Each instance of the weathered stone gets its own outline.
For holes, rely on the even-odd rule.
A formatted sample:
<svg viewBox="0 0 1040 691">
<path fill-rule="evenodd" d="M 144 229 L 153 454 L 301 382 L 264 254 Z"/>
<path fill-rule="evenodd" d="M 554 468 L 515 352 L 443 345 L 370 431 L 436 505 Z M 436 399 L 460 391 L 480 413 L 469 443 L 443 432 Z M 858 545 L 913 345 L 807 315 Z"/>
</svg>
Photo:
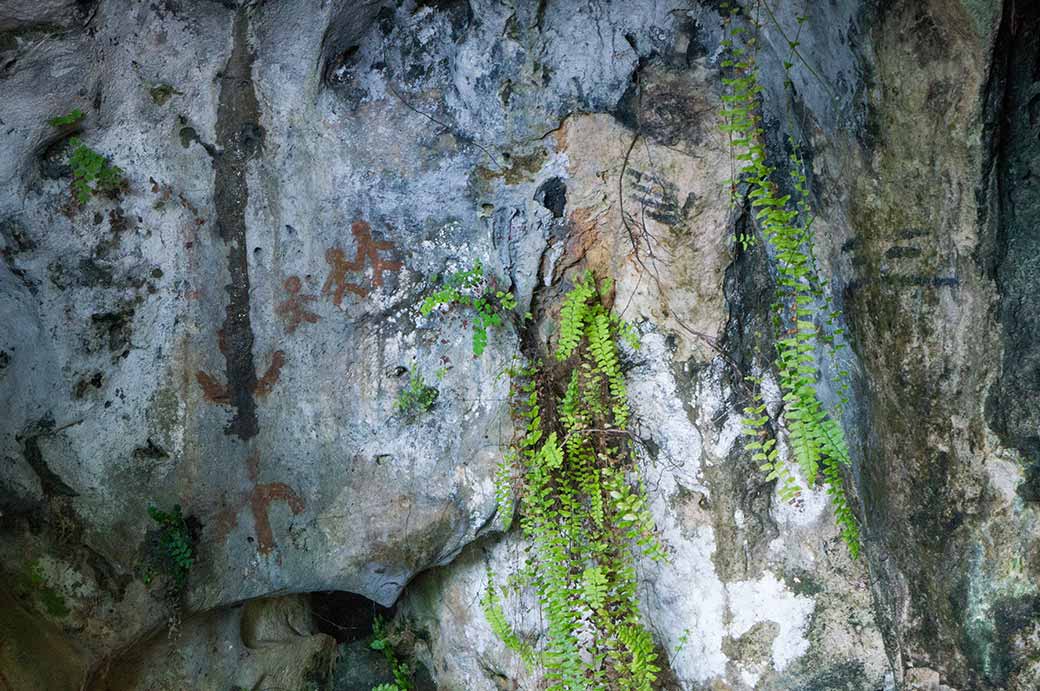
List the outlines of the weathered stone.
<svg viewBox="0 0 1040 691">
<path fill-rule="evenodd" d="M 3 637 L 0 647 L 0 682 L 6 689 L 36 688 L 77 689 L 85 677 L 85 668 L 88 663 L 83 653 L 74 646 L 58 625 L 43 619 L 33 607 L 27 608 L 6 592 L 0 591 L 0 608 L 4 612 Z"/>
<path fill-rule="evenodd" d="M 614 279 L 613 307 L 639 329 L 644 345 L 624 362 L 653 516 L 673 557 L 665 564 L 640 563 L 640 598 L 663 658 L 662 686 L 686 689 L 1034 689 L 1039 682 L 1040 458 L 1037 152 L 1040 109 L 1036 8 L 1023 0 L 774 2 L 761 6 L 758 57 L 769 160 L 784 175 L 792 137 L 807 160 L 818 262 L 847 328 L 849 349 L 834 362 L 822 357 L 821 395 L 836 401 L 833 370 L 852 370 L 854 388 L 843 419 L 854 457 L 845 481 L 863 529 L 865 560 L 848 559 L 823 488 L 806 488 L 797 504 L 783 504 L 738 439 L 751 376 L 761 377 L 770 411 L 779 414 L 770 311 L 775 256 L 734 242 L 734 226 L 753 233 L 750 215 L 730 206 L 731 153 L 722 124 L 723 10 L 719 2 L 326 1 L 9 2 L 0 10 L 0 562 L 14 617 L 0 617 L 0 686 L 76 689 L 92 669 L 95 688 L 296 688 L 325 683 L 334 644 L 316 628 L 303 593 L 336 590 L 400 608 L 395 623 L 415 636 L 402 651 L 426 664 L 440 689 L 532 689 L 541 681 L 495 639 L 478 608 L 489 564 L 501 580 L 520 566 L 521 538 L 496 532 L 493 471 L 513 435 L 505 372 L 519 352 L 542 352 L 553 339 L 561 296 L 585 268 Z M 479 262 L 520 304 L 478 358 L 471 351 L 472 314 L 458 308 L 421 317 L 418 306 L 446 275 Z M 162 573 L 143 583 L 160 532 L 146 511 L 178 504 L 188 518 L 198 551 L 183 593 Z M 128 189 L 75 202 L 66 143 L 73 134 L 126 173 Z M 339 685 L 387 682 L 362 638 L 345 643 L 357 669 L 341 668 Z M 507 614 L 533 644 L 544 637 L 532 592 L 507 597 Z M 405 416 L 394 403 L 415 374 L 439 392 L 429 412 Z M 76 108 L 86 116 L 73 126 L 47 122 Z M 164 639 L 170 617 L 182 619 L 180 638 Z"/>
<path fill-rule="evenodd" d="M 871 115 L 875 142 L 862 170 L 852 188 L 850 226 L 854 234 L 841 262 L 853 259 L 844 293 L 846 314 L 864 367 L 860 427 L 863 431 L 862 487 L 867 533 L 875 544 L 867 548 L 879 616 L 898 683 L 905 668 L 929 668 L 938 674 L 937 682 L 953 688 L 1030 688 L 1037 672 L 1027 655 L 1003 659 L 1000 652 L 1011 631 L 998 632 L 994 618 L 1000 602 L 1016 590 L 1035 591 L 1035 576 L 1014 566 L 1026 563 L 1040 533 L 1037 510 L 1014 497 L 1024 475 L 1013 467 L 1015 454 L 997 435 L 1028 449 L 1020 427 L 1031 406 L 1028 395 L 1009 401 L 1020 367 L 1029 368 L 1030 356 L 1014 333 L 1029 321 L 1006 320 L 1019 302 L 1011 295 L 1022 288 L 1015 257 L 1007 259 L 994 280 L 992 237 L 998 224 L 1009 222 L 999 214 L 1000 153 L 994 136 L 1005 79 L 996 46 L 1008 46 L 1007 28 L 1027 18 L 1008 4 L 1004 30 L 998 30 L 999 6 L 982 25 L 955 3 L 894 3 L 881 14 L 873 30 L 877 84 Z M 1000 372 L 1001 351 L 1014 364 Z M 995 319 L 1001 314 L 1007 326 L 1003 338 Z M 916 249 L 920 253 L 892 252 L 893 248 Z M 989 423 L 983 410 L 990 399 Z"/>
<path fill-rule="evenodd" d="M 254 649 L 280 644 L 298 637 L 311 635 L 318 632 L 311 614 L 308 598 L 304 596 L 287 596 L 278 598 L 262 598 L 249 601 L 243 605 L 241 616 L 241 640 L 245 646 Z"/>
<path fill-rule="evenodd" d="M 244 607 L 222 608 L 175 623 L 169 633 L 161 631 L 148 640 L 136 645 L 132 654 L 122 656 L 99 669 L 87 688 L 91 691 L 112 691 L 127 689 L 222 691 L 229 689 L 275 688 L 296 691 L 315 691 L 330 687 L 336 653 L 336 641 L 328 635 L 297 629 L 302 613 L 306 612 L 306 598 L 291 596 L 287 598 L 269 598 L 252 602 Z M 286 621 L 288 612 L 297 622 Z"/>
</svg>

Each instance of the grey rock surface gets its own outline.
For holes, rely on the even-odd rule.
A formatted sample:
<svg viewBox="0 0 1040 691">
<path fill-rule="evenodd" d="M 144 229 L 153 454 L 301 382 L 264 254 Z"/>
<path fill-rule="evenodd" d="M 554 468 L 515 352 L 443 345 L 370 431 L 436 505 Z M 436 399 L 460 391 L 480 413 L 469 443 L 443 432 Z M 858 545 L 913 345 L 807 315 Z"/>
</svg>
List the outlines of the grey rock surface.
<svg viewBox="0 0 1040 691">
<path fill-rule="evenodd" d="M 310 619 L 305 596 L 288 596 L 283 598 L 263 598 L 242 606 L 215 609 L 178 623 L 170 636 L 165 631 L 136 645 L 132 654 L 120 658 L 119 663 L 101 668 L 89 686 L 90 691 L 113 691 L 138 688 L 160 691 L 186 689 L 201 691 L 225 691 L 229 689 L 287 689 L 311 691 L 329 687 L 336 655 L 336 641 L 329 636 L 316 631 Z"/>
<path fill-rule="evenodd" d="M 864 559 L 848 559 L 823 488 L 807 488 L 798 504 L 784 504 L 741 447 L 738 428 L 748 393 L 735 368 L 762 377 L 773 410 L 781 405 L 770 365 L 771 258 L 733 242 L 733 225 L 748 222 L 729 202 L 730 154 L 721 124 L 723 8 L 713 0 L 504 2 L 500 0 L 0 1 L 0 562 L 12 615 L 0 621 L 0 688 L 37 677 L 56 691 L 113 668 L 124 689 L 203 683 L 200 676 L 247 686 L 282 668 L 291 687 L 332 650 L 289 594 L 343 590 L 398 609 L 397 622 L 440 689 L 536 689 L 541 680 L 497 642 L 478 607 L 488 567 L 508 574 L 523 547 L 496 519 L 492 475 L 513 434 L 505 372 L 525 345 L 548 343 L 564 290 L 587 267 L 616 280 L 615 306 L 640 330 L 644 348 L 626 355 L 626 372 L 654 517 L 673 559 L 640 567 L 641 600 L 666 665 L 664 689 L 1035 689 L 1040 682 L 1040 407 L 1036 253 L 1039 11 L 1019 0 L 767 3 L 759 55 L 770 161 L 784 167 L 791 136 L 807 154 L 819 261 L 846 323 L 850 350 L 825 366 L 821 390 L 833 397 L 832 371 L 851 369 L 855 388 L 844 422 L 855 459 L 845 479 L 864 529 Z M 517 314 L 473 357 L 470 312 L 420 314 L 419 305 L 446 275 L 479 262 L 518 298 Z M 147 510 L 181 505 L 200 548 L 183 594 L 141 577 L 158 532 Z M 72 135 L 126 171 L 127 191 L 75 203 L 67 159 Z M 439 390 L 431 411 L 411 418 L 394 405 L 414 374 Z M 544 635 L 529 592 L 506 609 L 522 633 L 536 643 Z M 58 128 L 46 121 L 79 108 L 82 121 Z M 166 643 L 163 630 L 180 619 L 184 637 Z"/>
</svg>

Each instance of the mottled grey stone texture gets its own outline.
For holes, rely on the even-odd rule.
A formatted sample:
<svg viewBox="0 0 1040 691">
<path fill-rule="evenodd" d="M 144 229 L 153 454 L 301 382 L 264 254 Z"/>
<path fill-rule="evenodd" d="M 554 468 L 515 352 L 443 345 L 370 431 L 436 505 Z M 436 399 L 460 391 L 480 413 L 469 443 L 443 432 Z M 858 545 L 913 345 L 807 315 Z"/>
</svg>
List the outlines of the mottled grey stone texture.
<svg viewBox="0 0 1040 691">
<path fill-rule="evenodd" d="M 224 688 L 276 679 L 308 689 L 326 684 L 332 643 L 307 623 L 306 598 L 259 599 L 315 591 L 347 591 L 396 608 L 395 632 L 442 689 L 536 689 L 541 681 L 495 639 L 477 606 L 490 564 L 502 580 L 522 559 L 522 542 L 496 519 L 492 475 L 513 434 L 505 369 L 551 340 L 562 294 L 586 267 L 616 280 L 615 306 L 640 332 L 644 346 L 624 359 L 653 514 L 673 559 L 640 567 L 641 600 L 663 656 L 663 689 L 1035 689 L 1040 682 L 1037 257 L 1038 13 L 1023 1 L 772 2 L 758 10 L 769 159 L 784 170 L 792 136 L 808 162 L 819 261 L 851 346 L 836 362 L 823 361 L 822 392 L 834 401 L 832 371 L 851 369 L 854 387 L 844 422 L 854 459 L 845 479 L 864 530 L 864 558 L 849 560 L 823 487 L 807 488 L 797 504 L 783 504 L 739 443 L 740 416 L 748 394 L 734 367 L 762 377 L 771 410 L 779 412 L 769 319 L 773 277 L 762 244 L 742 250 L 732 230 L 749 219 L 729 204 L 730 155 L 721 120 L 723 10 L 715 0 L 606 1 L 123 0 L 0 2 L 0 567 L 14 616 L 0 618 L 0 683 L 75 688 L 92 673 L 93 688 Z M 478 359 L 471 351 L 471 314 L 458 310 L 421 317 L 418 306 L 446 275 L 480 261 L 497 287 L 513 289 L 520 303 Z M 198 542 L 198 558 L 183 594 L 140 578 L 158 533 L 146 510 L 180 505 Z M 77 206 L 70 192 L 67 139 L 74 135 L 124 170 L 130 189 Z M 431 411 L 411 419 L 394 406 L 414 372 L 439 391 Z M 507 614 L 532 641 L 544 635 L 530 592 L 507 602 Z M 355 679 L 377 679 L 362 643 L 353 641 L 343 660 L 359 660 Z M 62 129 L 46 122 L 77 107 L 85 119 Z M 180 623 L 182 643 L 163 638 L 169 623 Z"/>
</svg>

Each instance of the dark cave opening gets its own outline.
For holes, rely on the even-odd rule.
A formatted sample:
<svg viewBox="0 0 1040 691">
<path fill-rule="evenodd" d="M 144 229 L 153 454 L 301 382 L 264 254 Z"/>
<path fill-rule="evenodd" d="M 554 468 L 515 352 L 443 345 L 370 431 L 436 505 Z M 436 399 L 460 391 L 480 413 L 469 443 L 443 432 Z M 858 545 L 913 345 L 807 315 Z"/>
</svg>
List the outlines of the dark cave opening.
<svg viewBox="0 0 1040 691">
<path fill-rule="evenodd" d="M 339 644 L 348 644 L 369 637 L 373 632 L 373 623 L 378 616 L 388 622 L 393 616 L 395 608 L 383 606 L 361 595 L 345 591 L 321 591 L 311 593 L 311 610 L 318 630 L 334 638 Z"/>
<path fill-rule="evenodd" d="M 371 689 L 379 685 L 396 683 L 393 666 L 384 649 L 371 647 L 375 621 L 380 618 L 387 623 L 386 629 L 393 658 L 402 662 L 414 691 L 434 691 L 437 687 L 429 671 L 414 655 L 416 640 L 425 638 L 421 632 L 411 631 L 402 636 L 400 624 L 391 624 L 397 606 L 385 607 L 361 595 L 345 591 L 319 591 L 310 593 L 310 608 L 312 620 L 319 631 L 334 638 L 339 646 L 335 675 L 335 690 Z"/>
</svg>

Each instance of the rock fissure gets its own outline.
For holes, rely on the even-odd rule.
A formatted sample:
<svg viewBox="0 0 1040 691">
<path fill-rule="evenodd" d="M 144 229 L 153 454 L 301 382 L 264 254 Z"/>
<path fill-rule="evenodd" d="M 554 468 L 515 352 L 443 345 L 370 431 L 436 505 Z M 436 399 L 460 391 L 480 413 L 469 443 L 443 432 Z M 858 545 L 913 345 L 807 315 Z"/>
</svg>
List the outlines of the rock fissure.
<svg viewBox="0 0 1040 691">
<path fill-rule="evenodd" d="M 35 425 L 33 429 L 24 433 L 22 444 L 23 457 L 38 478 L 45 496 L 74 497 L 79 495 L 64 480 L 48 466 L 40 446 L 40 439 L 53 433 L 54 423 L 50 418 L 44 418 Z"/>
<path fill-rule="evenodd" d="M 1003 335 L 1004 351 L 1000 374 L 987 402 L 990 423 L 1008 445 L 1021 451 L 1027 466 L 1028 479 L 1023 488 L 1023 498 L 1040 502 L 1040 296 L 1040 194 L 1040 126 L 1035 109 L 1040 97 L 1040 47 L 1034 39 L 1040 28 L 1040 8 L 1032 3 L 1007 3 L 1005 24 L 998 46 L 1004 51 L 1003 60 L 997 60 L 997 68 L 1006 72 L 997 78 L 1005 91 L 999 112 L 1004 116 L 993 156 L 996 160 L 999 202 L 993 272 L 1002 300 L 998 318 Z"/>
</svg>

